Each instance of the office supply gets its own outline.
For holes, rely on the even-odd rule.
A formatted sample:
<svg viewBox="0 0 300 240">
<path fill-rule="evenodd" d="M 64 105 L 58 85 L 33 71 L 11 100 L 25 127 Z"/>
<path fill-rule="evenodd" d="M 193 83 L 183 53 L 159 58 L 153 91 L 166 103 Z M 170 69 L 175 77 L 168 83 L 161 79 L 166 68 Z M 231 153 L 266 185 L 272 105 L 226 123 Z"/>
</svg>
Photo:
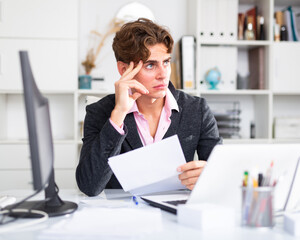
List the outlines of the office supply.
<svg viewBox="0 0 300 240">
<path fill-rule="evenodd" d="M 223 231 L 227 232 L 229 231 L 233 231 L 236 225 L 236 220 L 235 209 L 226 207 L 208 203 L 204 203 L 202 204 L 187 204 L 178 206 L 177 215 L 177 219 L 178 223 L 187 226 L 191 227 L 196 228 L 202 231 L 213 230 Z"/>
<path fill-rule="evenodd" d="M 217 0 L 204 0 L 200 2 L 201 10 L 201 15 L 200 13 L 201 19 L 199 28 L 200 30 L 200 39 L 204 41 L 206 41 L 215 40 L 217 35 L 217 10 L 216 12 L 217 6 Z"/>
<path fill-rule="evenodd" d="M 226 102 L 224 101 L 220 102 L 216 101 L 212 101 L 211 103 L 210 101 L 210 107 L 217 122 L 218 127 L 220 136 L 224 138 L 239 138 L 240 136 L 240 124 L 241 120 L 240 113 L 241 115 L 240 103 L 235 101 L 233 102 Z"/>
<path fill-rule="evenodd" d="M 134 195 L 141 195 L 149 193 L 167 191 L 186 188 L 181 183 L 178 177 L 178 173 L 176 170 L 179 166 L 186 163 L 178 137 L 175 135 L 153 144 L 119 155 L 109 158 L 108 162 L 112 170 L 116 176 L 124 190 L 128 191 Z"/>
<path fill-rule="evenodd" d="M 50 217 L 72 213 L 78 208 L 76 203 L 61 200 L 58 194 L 58 188 L 55 183 L 54 176 L 54 168 L 53 164 L 54 158 L 53 143 L 50 118 L 48 99 L 41 94 L 36 84 L 32 73 L 27 51 L 19 51 L 20 57 L 24 90 L 24 96 L 27 120 L 30 147 L 31 163 L 33 179 L 33 187 L 36 192 L 37 193 L 44 189 L 45 191 L 45 201 L 22 201 L 6 207 L 10 216 L 24 217 L 24 211 L 19 214 L 19 211 L 11 212 L 10 210 L 26 209 L 28 214 L 25 215 L 25 217 L 30 217 L 30 210 L 36 210 L 46 212 Z M 34 213 L 32 217 L 37 217 Z"/>
<path fill-rule="evenodd" d="M 300 237 L 300 213 L 288 213 L 284 215 L 284 230 L 290 234 L 297 237 Z"/>
<path fill-rule="evenodd" d="M 263 47 L 256 47 L 258 48 L 253 48 L 248 50 L 249 70 L 250 74 L 249 77 L 249 85 L 250 89 L 264 89 L 265 87 L 265 80 L 264 82 L 265 74 L 265 52 Z"/>
<path fill-rule="evenodd" d="M 300 117 L 276 117 L 274 120 L 274 137 L 277 139 L 285 139 L 289 138 L 294 139 L 299 139 L 300 137 Z"/>
<path fill-rule="evenodd" d="M 283 24 L 286 26 L 287 30 L 287 41 L 293 41 L 293 36 L 292 32 L 291 19 L 290 11 L 286 10 L 284 10 L 283 13 Z"/>
<path fill-rule="evenodd" d="M 242 187 L 242 222 L 241 220 L 243 226 L 256 227 L 273 227 L 274 223 L 273 203 L 274 199 L 273 200 L 273 195 L 274 187 L 263 187 L 253 186 L 251 187 Z"/>
<path fill-rule="evenodd" d="M 139 203 L 136 196 L 133 196 L 132 199 L 135 205 L 138 205 Z"/>
<path fill-rule="evenodd" d="M 5 196 L 0 196 L 0 209 L 1 209 L 7 206 L 16 202 L 16 198 L 12 196 L 4 195 Z"/>
<path fill-rule="evenodd" d="M 223 17 L 218 19 L 218 24 L 222 22 L 226 19 L 227 23 L 226 30 L 225 34 L 226 38 L 225 40 L 232 41 L 236 41 L 237 39 L 237 32 L 238 20 L 236 16 L 236 14 L 238 11 L 238 0 L 227 0 L 226 10 L 222 12 L 224 13 L 218 17 Z M 219 4 L 222 4 L 223 0 L 219 0 Z"/>
<path fill-rule="evenodd" d="M 235 14 L 238 10 L 238 0 L 204 0 L 200 2 L 201 7 L 200 34 L 200 39 L 204 41 L 233 41 L 237 39 L 237 27 L 238 21 Z"/>
<path fill-rule="evenodd" d="M 284 179 L 276 185 L 274 192 L 275 199 L 274 206 L 275 210 L 283 209 L 286 204 L 285 210 L 296 208 L 300 193 L 300 181 L 298 181 L 300 174 L 297 169 L 297 178 L 292 189 L 292 194 L 288 197 L 291 184 L 293 180 L 293 176 L 300 152 L 300 144 L 242 144 L 244 145 L 233 144 L 229 145 L 217 145 L 212 152 L 208 160 L 209 164 L 205 167 L 198 180 L 193 190 L 189 196 L 185 193 L 174 196 L 171 194 L 164 196 L 142 196 L 142 199 L 154 205 L 162 208 L 171 212 L 176 213 L 177 207 L 166 202 L 171 200 L 174 201 L 178 198 L 178 200 L 188 199 L 186 204 L 210 203 L 230 207 L 237 209 L 241 209 L 241 194 L 240 189 L 245 169 L 252 169 L 257 168 L 264 172 L 269 166 L 271 161 L 274 161 L 273 174 L 275 179 L 280 176 L 285 175 Z M 222 181 L 215 181 L 222 176 Z"/>
<path fill-rule="evenodd" d="M 196 48 L 195 37 L 193 36 L 183 36 L 180 40 L 180 67 L 182 87 L 184 89 L 195 89 L 195 82 L 196 56 Z"/>
</svg>

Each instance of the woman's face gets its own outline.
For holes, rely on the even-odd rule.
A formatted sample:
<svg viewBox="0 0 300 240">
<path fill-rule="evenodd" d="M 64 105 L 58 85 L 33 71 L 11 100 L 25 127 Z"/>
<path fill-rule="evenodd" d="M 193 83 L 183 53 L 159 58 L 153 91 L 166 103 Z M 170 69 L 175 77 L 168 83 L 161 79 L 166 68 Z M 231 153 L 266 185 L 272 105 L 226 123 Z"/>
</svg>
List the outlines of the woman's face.
<svg viewBox="0 0 300 240">
<path fill-rule="evenodd" d="M 165 97 L 169 82 L 170 78 L 171 70 L 170 62 L 171 58 L 169 53 L 167 53 L 167 48 L 163 43 L 158 44 L 148 47 L 151 54 L 149 58 L 144 62 L 142 67 L 140 71 L 133 77 L 147 88 L 149 92 L 146 96 L 153 98 L 161 98 Z"/>
</svg>

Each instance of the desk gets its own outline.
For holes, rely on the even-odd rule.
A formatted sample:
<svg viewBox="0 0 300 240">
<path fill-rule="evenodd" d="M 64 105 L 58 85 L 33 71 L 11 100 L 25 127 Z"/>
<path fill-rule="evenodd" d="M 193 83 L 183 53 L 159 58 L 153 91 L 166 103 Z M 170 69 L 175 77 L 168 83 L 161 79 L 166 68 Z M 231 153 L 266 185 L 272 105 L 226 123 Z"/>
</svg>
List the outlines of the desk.
<svg viewBox="0 0 300 240">
<path fill-rule="evenodd" d="M 225 233 L 216 231 L 212 232 L 204 232 L 188 227 L 182 226 L 177 223 L 176 215 L 163 211 L 162 212 L 162 223 L 163 227 L 162 231 L 152 233 L 148 233 L 141 236 L 134 237 L 114 238 L 107 238 L 100 236 L 94 239 L 150 239 L 148 240 L 160 239 L 180 239 L 184 240 L 203 239 L 226 239 L 230 240 L 239 239 L 253 239 L 257 240 L 274 239 L 291 240 L 296 238 L 284 232 L 282 228 L 283 225 L 282 218 L 276 218 L 276 226 L 272 229 L 255 229 L 238 227 L 232 232 Z M 42 233 L 54 224 L 64 219 L 68 220 L 71 216 L 60 216 L 62 217 L 49 218 L 46 222 L 30 227 L 10 232 L 0 234 L 0 240 L 13 240 L 20 239 L 27 240 L 40 239 L 41 232 Z M 85 211 L 85 204 L 80 201 L 88 198 L 76 190 L 60 190 L 59 195 L 64 200 L 74 201 L 80 205 L 77 211 Z M 20 199 L 30 194 L 30 191 L 20 190 L 13 191 L 4 191 L 0 192 L 0 195 L 7 194 L 13 195 Z M 40 194 L 33 199 L 43 199 L 43 194 Z M 143 204 L 143 208 L 153 208 L 147 204 L 141 203 L 139 204 Z M 100 194 L 97 198 L 103 198 L 103 194 Z M 88 237 L 87 239 L 93 239 Z M 118 209 L 113 210 L 117 211 Z"/>
</svg>

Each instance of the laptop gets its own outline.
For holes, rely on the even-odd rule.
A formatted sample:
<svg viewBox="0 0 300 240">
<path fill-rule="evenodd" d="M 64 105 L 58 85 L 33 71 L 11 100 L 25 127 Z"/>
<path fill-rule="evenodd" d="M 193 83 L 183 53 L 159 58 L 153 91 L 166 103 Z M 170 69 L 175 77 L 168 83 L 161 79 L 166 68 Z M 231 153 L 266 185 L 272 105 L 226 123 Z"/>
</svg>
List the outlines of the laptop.
<svg viewBox="0 0 300 240">
<path fill-rule="evenodd" d="M 274 191 L 274 206 L 275 210 L 285 210 L 295 208 L 299 202 L 300 194 L 300 175 L 298 165 L 298 160 L 300 156 L 300 144 L 229 144 L 227 145 L 217 145 L 213 150 L 208 160 L 208 164 L 203 171 L 192 191 L 179 191 L 175 193 L 145 195 L 140 198 L 151 205 L 176 214 L 178 204 L 183 204 L 210 203 L 234 208 L 241 209 L 241 200 L 242 196 L 241 189 L 244 171 L 248 171 L 255 174 L 255 178 L 259 172 L 265 174 L 273 161 L 272 174 L 272 179 L 279 180 Z"/>
</svg>

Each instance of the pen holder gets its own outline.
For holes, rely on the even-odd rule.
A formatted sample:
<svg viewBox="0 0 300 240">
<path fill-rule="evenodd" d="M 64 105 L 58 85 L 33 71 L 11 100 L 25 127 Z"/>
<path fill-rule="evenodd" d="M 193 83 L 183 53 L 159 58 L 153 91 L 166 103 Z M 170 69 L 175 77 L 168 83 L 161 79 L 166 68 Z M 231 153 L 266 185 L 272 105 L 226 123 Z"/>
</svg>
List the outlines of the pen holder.
<svg viewBox="0 0 300 240">
<path fill-rule="evenodd" d="M 242 187 L 242 226 L 257 227 L 273 227 L 273 197 L 274 187 L 259 187 L 255 188 L 251 187 Z"/>
</svg>

